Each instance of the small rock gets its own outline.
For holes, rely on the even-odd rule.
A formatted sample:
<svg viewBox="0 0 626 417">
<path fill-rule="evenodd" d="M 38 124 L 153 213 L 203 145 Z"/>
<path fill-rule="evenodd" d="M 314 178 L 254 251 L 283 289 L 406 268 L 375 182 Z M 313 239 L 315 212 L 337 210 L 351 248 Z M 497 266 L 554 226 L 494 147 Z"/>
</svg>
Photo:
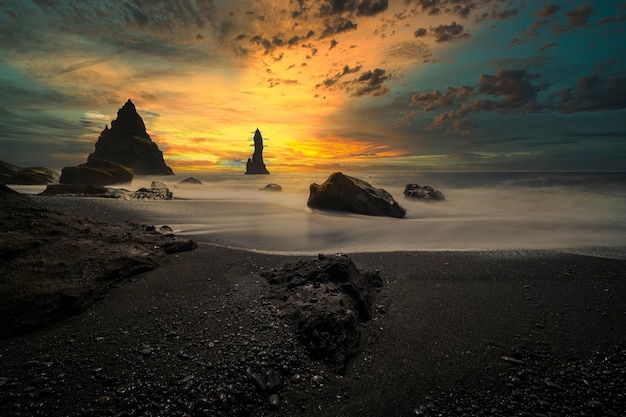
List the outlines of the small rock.
<svg viewBox="0 0 626 417">
<path fill-rule="evenodd" d="M 112 402 L 112 398 L 109 396 L 102 396 L 98 398 L 97 403 L 98 405 L 103 406 L 107 406 L 111 404 Z"/>
<path fill-rule="evenodd" d="M 274 408 L 278 408 L 280 404 L 280 396 L 277 394 L 273 394 L 268 397 L 268 401 L 271 407 Z"/>
</svg>

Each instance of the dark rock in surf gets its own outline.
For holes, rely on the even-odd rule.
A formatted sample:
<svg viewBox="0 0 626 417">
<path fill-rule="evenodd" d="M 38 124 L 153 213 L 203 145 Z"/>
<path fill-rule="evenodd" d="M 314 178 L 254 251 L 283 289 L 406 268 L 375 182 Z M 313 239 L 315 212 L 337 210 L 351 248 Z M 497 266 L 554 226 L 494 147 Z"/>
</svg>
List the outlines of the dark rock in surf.
<svg viewBox="0 0 626 417">
<path fill-rule="evenodd" d="M 264 147 L 263 143 L 263 139 L 260 132 L 258 127 L 255 132 L 254 139 L 254 152 L 252 158 L 249 158 L 246 165 L 246 174 L 269 174 L 269 172 L 264 164 L 262 152 Z"/>
<path fill-rule="evenodd" d="M 97 197 L 117 199 L 130 200 L 136 199 L 143 200 L 171 200 L 173 196 L 172 192 L 167 188 L 141 188 L 134 192 L 129 190 L 106 187 L 101 185 L 83 184 L 56 184 L 48 186 L 40 195 L 45 196 L 63 196 L 86 197 Z"/>
<path fill-rule="evenodd" d="M 203 184 L 201 183 L 203 182 L 193 177 L 190 177 L 186 179 L 179 182 L 179 184 L 186 184 L 199 185 Z"/>
<path fill-rule="evenodd" d="M 407 184 L 404 191 L 404 195 L 409 198 L 425 200 L 436 201 L 441 201 L 445 200 L 445 196 L 439 191 L 428 185 L 424 186 L 420 186 L 419 184 Z"/>
<path fill-rule="evenodd" d="M 273 303 L 292 320 L 297 331 L 298 337 L 314 358 L 326 360 L 338 373 L 344 373 L 349 359 L 358 352 L 361 340 L 360 325 L 372 318 L 372 307 L 376 295 L 382 285 L 382 280 L 378 273 L 359 271 L 350 258 L 344 255 L 327 256 L 319 255 L 317 259 L 309 261 L 300 261 L 294 264 L 288 264 L 277 270 L 261 273 L 273 287 L 272 296 Z"/>
<path fill-rule="evenodd" d="M 4 182 L 8 184 L 21 185 L 43 185 L 55 183 L 59 181 L 59 174 L 56 172 L 44 167 L 30 167 L 26 168 L 23 168 L 16 172 Z"/>
<path fill-rule="evenodd" d="M 117 118 L 111 122 L 111 128 L 105 127 L 95 145 L 95 151 L 88 158 L 88 163 L 97 160 L 108 160 L 133 169 L 134 173 L 140 175 L 173 175 L 173 171 L 165 164 L 162 153 L 146 131 L 145 125 L 141 117 L 137 112 L 134 103 L 129 99 L 117 113 Z"/>
<path fill-rule="evenodd" d="M 390 194 L 383 189 L 375 188 L 365 181 L 336 172 L 330 175 L 326 181 L 320 185 L 314 183 L 310 185 L 310 195 L 307 204 L 310 208 L 328 210 L 333 210 L 375 216 L 387 216 L 401 218 L 405 216 L 406 210 L 398 204 Z"/>
<path fill-rule="evenodd" d="M 265 191 L 279 192 L 282 191 L 282 187 L 278 184 L 272 183 L 268 184 L 263 188 L 260 188 L 260 190 Z"/>
<path fill-rule="evenodd" d="M 126 183 L 130 183 L 135 172 L 130 168 L 121 164 L 107 160 L 100 160 L 92 158 L 89 162 L 75 166 L 63 168 L 59 182 L 62 184 L 80 184 L 103 185 L 108 185 Z"/>
</svg>

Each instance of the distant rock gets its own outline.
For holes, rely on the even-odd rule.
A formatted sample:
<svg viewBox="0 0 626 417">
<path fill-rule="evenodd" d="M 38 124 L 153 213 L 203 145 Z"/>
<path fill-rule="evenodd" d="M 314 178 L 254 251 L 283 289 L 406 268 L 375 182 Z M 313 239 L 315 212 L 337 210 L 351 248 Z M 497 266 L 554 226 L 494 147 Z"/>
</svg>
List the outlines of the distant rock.
<svg viewBox="0 0 626 417">
<path fill-rule="evenodd" d="M 165 164 L 162 153 L 147 133 L 145 125 L 141 117 L 137 112 L 134 103 L 129 99 L 117 113 L 117 118 L 111 122 L 111 128 L 105 127 L 95 145 L 95 151 L 88 158 L 88 164 L 94 160 L 108 160 L 133 169 L 136 175 L 173 175 L 173 171 Z"/>
<path fill-rule="evenodd" d="M 5 182 L 23 168 L 8 163 L 3 161 L 0 161 L 0 183 L 4 184 Z"/>
<path fill-rule="evenodd" d="M 6 184 L 25 185 L 44 185 L 59 182 L 59 174 L 56 172 L 44 167 L 29 167 L 21 169 L 6 180 Z"/>
<path fill-rule="evenodd" d="M 387 216 L 401 218 L 405 216 L 406 210 L 397 203 L 390 194 L 383 189 L 374 188 L 368 182 L 336 172 L 330 175 L 324 183 L 320 185 L 314 183 L 310 185 L 310 195 L 307 204 L 310 208 L 339 211 L 376 216 Z"/>
<path fill-rule="evenodd" d="M 126 183 L 131 183 L 133 176 L 133 169 L 108 160 L 98 160 L 93 158 L 85 164 L 63 168 L 59 182 L 63 184 L 81 184 L 104 185 L 108 185 Z"/>
<path fill-rule="evenodd" d="M 152 181 L 151 184 L 150 188 L 168 188 L 166 184 L 161 181 Z"/>
<path fill-rule="evenodd" d="M 133 197 L 135 199 L 146 200 L 172 200 L 173 196 L 172 192 L 166 187 L 154 187 L 150 188 L 141 188 L 134 192 Z"/>
<path fill-rule="evenodd" d="M 255 132 L 254 139 L 254 147 L 255 149 L 252 158 L 249 158 L 246 165 L 246 174 L 269 174 L 269 172 L 264 164 L 262 152 L 264 147 L 263 143 L 263 139 L 260 132 L 258 127 Z"/>
<path fill-rule="evenodd" d="M 445 196 L 439 191 L 430 186 L 421 186 L 417 184 L 407 184 L 404 191 L 404 195 L 409 198 L 426 200 L 437 201 L 441 201 L 445 200 Z"/>
<path fill-rule="evenodd" d="M 39 195 L 46 196 L 58 196 L 91 197 L 96 197 L 129 200 L 137 199 L 142 200 L 171 200 L 173 195 L 168 188 L 141 188 L 136 191 L 106 187 L 102 185 L 84 184 L 57 184 L 50 185 Z"/>
<path fill-rule="evenodd" d="M 179 184 L 192 184 L 199 185 L 203 182 L 193 177 L 189 177 L 179 182 Z"/>
<path fill-rule="evenodd" d="M 268 184 L 263 188 L 260 188 L 260 190 L 265 191 L 279 192 L 282 191 L 282 187 L 278 184 L 272 183 Z"/>
</svg>

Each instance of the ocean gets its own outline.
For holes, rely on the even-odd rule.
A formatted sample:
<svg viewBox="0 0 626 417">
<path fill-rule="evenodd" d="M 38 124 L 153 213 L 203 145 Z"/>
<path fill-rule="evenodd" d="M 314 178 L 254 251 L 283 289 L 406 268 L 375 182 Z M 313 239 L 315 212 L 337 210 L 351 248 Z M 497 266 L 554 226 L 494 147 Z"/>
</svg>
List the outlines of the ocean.
<svg viewBox="0 0 626 417">
<path fill-rule="evenodd" d="M 130 201 L 86 199 L 75 203 L 76 210 L 99 217 L 121 220 L 128 211 L 143 223 L 170 226 L 176 234 L 210 244 L 261 252 L 309 255 L 321 253 L 345 253 L 391 251 L 477 251 L 553 249 L 591 255 L 626 259 L 626 173 L 481 173 L 385 172 L 369 173 L 344 171 L 346 175 L 358 177 L 388 191 L 407 211 L 406 218 L 400 219 L 311 210 L 306 204 L 311 182 L 322 183 L 331 172 L 298 172 L 248 176 L 238 173 L 198 173 L 161 177 L 136 176 L 132 184 L 119 187 L 133 190 L 149 185 L 154 180 L 164 181 L 172 191 L 175 199 L 170 201 Z M 406 183 L 429 185 L 445 194 L 446 200 L 439 203 L 406 199 L 403 194 Z M 202 185 L 183 185 L 178 182 L 190 176 L 202 180 Z M 282 192 L 259 191 L 269 183 L 281 184 Z M 13 187 L 22 192 L 38 191 L 31 187 Z"/>
</svg>

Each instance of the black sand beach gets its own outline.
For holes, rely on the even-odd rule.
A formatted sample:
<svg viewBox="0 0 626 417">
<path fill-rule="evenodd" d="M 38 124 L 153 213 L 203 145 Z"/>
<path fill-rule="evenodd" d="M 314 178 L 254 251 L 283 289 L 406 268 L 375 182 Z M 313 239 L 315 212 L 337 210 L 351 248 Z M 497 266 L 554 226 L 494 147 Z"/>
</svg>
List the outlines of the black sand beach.
<svg viewBox="0 0 626 417">
<path fill-rule="evenodd" d="M 201 242 L 196 250 L 159 258 L 158 267 L 118 283 L 87 311 L 28 334 L 0 340 L 0 416 L 244 416 L 381 416 L 447 415 L 470 416 L 623 416 L 626 412 L 626 261 L 544 251 L 468 252 L 407 252 L 348 254 L 360 270 L 379 271 L 384 283 L 375 301 L 372 320 L 363 325 L 361 349 L 351 361 L 344 375 L 337 375 L 324 362 L 311 359 L 286 316 L 272 303 L 272 287 L 259 273 L 310 257 L 271 255 L 229 249 Z M 262 389 L 257 376 L 268 384 Z"/>
</svg>

